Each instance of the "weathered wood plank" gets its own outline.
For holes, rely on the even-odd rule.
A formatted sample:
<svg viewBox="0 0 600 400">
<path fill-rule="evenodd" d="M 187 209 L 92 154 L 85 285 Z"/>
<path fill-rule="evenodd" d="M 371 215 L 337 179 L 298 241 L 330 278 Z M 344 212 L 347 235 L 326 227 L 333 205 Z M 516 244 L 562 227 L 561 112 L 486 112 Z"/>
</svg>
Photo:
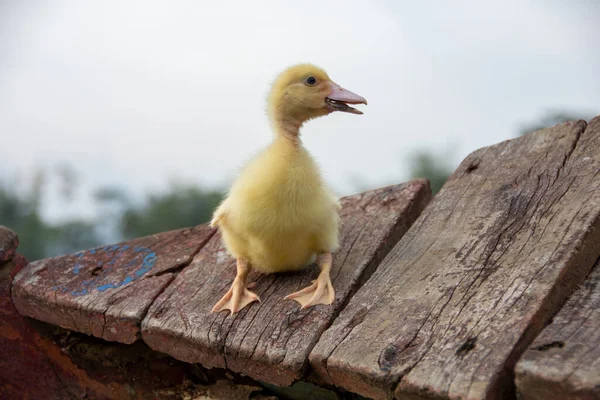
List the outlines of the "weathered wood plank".
<svg viewBox="0 0 600 400">
<path fill-rule="evenodd" d="M 568 300 L 565 305 L 552 320 L 551 324 L 545 328 L 523 355 L 517 364 L 515 371 L 517 389 L 522 399 L 566 400 L 583 399 L 600 399 L 600 260 L 598 260 L 593 269 L 584 282 Z"/>
<path fill-rule="evenodd" d="M 369 280 L 356 294 L 315 346 L 310 358 L 316 379 L 375 398 L 446 398 L 459 399 L 504 398 L 514 393 L 512 370 L 518 357 L 574 288 L 586 276 L 600 252 L 600 120 L 597 116 L 587 128 L 583 121 L 564 124 L 476 151 L 466 158 L 436 197 Z"/>
<path fill-rule="evenodd" d="M 257 283 L 254 291 L 260 296 L 262 303 L 254 303 L 230 318 L 226 312 L 211 314 L 211 308 L 230 286 L 235 275 L 235 262 L 227 253 L 217 235 L 203 248 L 193 261 L 155 301 L 142 324 L 142 338 L 152 348 L 191 363 L 200 363 L 207 367 L 223 367 L 277 385 L 288 385 L 302 376 L 310 350 L 321 334 L 359 284 L 370 275 L 390 249 L 406 231 L 428 202 L 431 196 L 428 181 L 419 180 L 342 199 L 340 248 L 334 256 L 331 275 L 337 298 L 332 306 L 321 305 L 301 311 L 297 302 L 282 299 L 286 295 L 308 285 L 318 274 L 316 266 L 294 274 L 262 275 L 254 271 L 248 279 Z"/>
<path fill-rule="evenodd" d="M 216 231 L 204 226 L 194 228 L 179 230 L 146 237 L 123 243 L 80 252 L 76 254 L 33 262 L 21 270 L 14 280 L 12 293 L 15 306 L 21 314 L 72 330 L 123 343 L 132 343 L 139 338 L 139 326 L 150 305 L 159 294 L 172 280 L 174 276 L 172 272 L 189 263 L 193 257 Z"/>
</svg>

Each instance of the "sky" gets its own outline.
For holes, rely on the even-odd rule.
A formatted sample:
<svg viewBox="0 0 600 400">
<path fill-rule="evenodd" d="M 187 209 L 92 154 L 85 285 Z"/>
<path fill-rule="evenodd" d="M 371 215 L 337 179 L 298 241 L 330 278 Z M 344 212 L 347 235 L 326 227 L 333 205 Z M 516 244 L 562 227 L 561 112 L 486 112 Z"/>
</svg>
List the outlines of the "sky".
<svg viewBox="0 0 600 400">
<path fill-rule="evenodd" d="M 302 61 L 322 66 L 336 83 L 368 99 L 362 116 L 338 113 L 309 122 L 302 130 L 303 142 L 318 162 L 327 181 L 339 195 L 355 193 L 358 186 L 372 188 L 408 179 L 408 159 L 418 149 L 429 149 L 454 167 L 471 151 L 514 137 L 521 126 L 535 122 L 553 109 L 600 115 L 600 2 L 547 0 L 471 1 L 199 1 L 14 1 L 0 3 L 0 142 L 3 146 L 0 179 L 10 179 L 66 163 L 74 168 L 83 184 L 78 201 L 66 208 L 56 196 L 43 213 L 51 220 L 93 214 L 89 199 L 90 190 L 105 185 L 121 187 L 140 197 L 146 192 L 163 190 L 175 179 L 215 189 L 228 185 L 246 160 L 270 142 L 272 136 L 264 107 L 270 83 L 285 67 Z"/>
</svg>

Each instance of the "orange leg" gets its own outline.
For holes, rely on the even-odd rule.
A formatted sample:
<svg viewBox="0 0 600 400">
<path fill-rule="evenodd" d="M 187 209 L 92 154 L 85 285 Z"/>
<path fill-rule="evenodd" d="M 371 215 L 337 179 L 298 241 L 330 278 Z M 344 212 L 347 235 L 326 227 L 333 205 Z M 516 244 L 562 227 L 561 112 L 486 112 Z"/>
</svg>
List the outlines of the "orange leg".
<svg viewBox="0 0 600 400">
<path fill-rule="evenodd" d="M 236 313 L 254 301 L 260 301 L 259 296 L 247 289 L 247 278 L 250 271 L 250 266 L 246 260 L 239 258 L 237 260 L 237 274 L 233 282 L 231 287 L 228 291 L 215 305 L 212 310 L 212 312 L 219 312 L 223 310 L 230 310 L 231 314 L 235 314 Z"/>
<path fill-rule="evenodd" d="M 323 304 L 328 305 L 332 304 L 335 298 L 335 292 L 332 285 L 330 277 L 330 273 L 332 262 L 332 257 L 331 253 L 323 253 L 318 256 L 317 261 L 321 271 L 317 279 L 309 286 L 299 291 L 286 296 L 285 299 L 292 299 L 298 302 L 302 305 L 301 310 L 319 304 Z"/>
</svg>

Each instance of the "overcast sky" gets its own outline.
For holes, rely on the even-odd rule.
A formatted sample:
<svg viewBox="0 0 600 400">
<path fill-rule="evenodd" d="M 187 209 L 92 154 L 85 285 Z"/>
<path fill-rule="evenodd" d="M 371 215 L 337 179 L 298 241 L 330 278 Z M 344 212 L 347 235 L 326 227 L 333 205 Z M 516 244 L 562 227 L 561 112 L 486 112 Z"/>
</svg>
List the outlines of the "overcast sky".
<svg viewBox="0 0 600 400">
<path fill-rule="evenodd" d="M 357 178 L 372 187 L 407 179 L 407 156 L 420 147 L 441 151 L 451 145 L 455 154 L 448 160 L 455 165 L 474 149 L 514 137 L 521 125 L 535 121 L 553 108 L 600 115 L 600 8 L 597 1 L 283 1 L 4 1 L 0 3 L 0 142 L 2 149 L 0 179 L 66 160 L 78 170 L 87 187 L 114 184 L 140 194 L 165 187 L 171 176 L 212 188 L 230 183 L 241 163 L 271 140 L 271 134 L 265 112 L 265 97 L 270 83 L 283 68 L 298 62 L 312 62 L 326 69 L 333 81 L 369 99 L 362 116 L 339 113 L 308 123 L 302 131 L 304 142 L 319 163 L 327 180 L 341 196 L 355 191 Z M 66 214 L 58 201 L 46 213 L 51 216 Z M 66 212 L 86 212 L 86 200 Z"/>
</svg>

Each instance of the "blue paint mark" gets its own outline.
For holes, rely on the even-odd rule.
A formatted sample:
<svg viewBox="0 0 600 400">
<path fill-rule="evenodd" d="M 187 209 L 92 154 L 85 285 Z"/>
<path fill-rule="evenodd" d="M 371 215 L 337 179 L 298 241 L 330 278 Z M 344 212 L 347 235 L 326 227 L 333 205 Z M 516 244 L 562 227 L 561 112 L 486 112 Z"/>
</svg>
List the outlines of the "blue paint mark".
<svg viewBox="0 0 600 400">
<path fill-rule="evenodd" d="M 58 292 L 65 293 L 69 292 L 71 296 L 83 296 L 91 293 L 96 290 L 100 292 L 121 287 L 130 283 L 140 278 L 150 271 L 154 266 L 158 257 L 155 252 L 149 248 L 141 246 L 136 246 L 132 249 L 130 245 L 112 245 L 77 253 L 74 255 L 78 260 L 75 264 L 71 272 L 75 275 L 79 275 L 84 267 L 95 261 L 91 260 L 87 263 L 80 259 L 84 258 L 86 254 L 92 255 L 104 253 L 111 258 L 106 262 L 96 261 L 95 265 L 104 267 L 99 270 L 99 274 L 88 280 L 81 282 L 79 287 L 74 290 L 70 287 L 64 286 L 56 286 L 51 289 Z M 112 282 L 106 282 L 106 277 L 110 276 L 115 264 L 122 260 L 125 252 L 130 249 L 133 250 L 132 259 L 126 263 L 119 265 L 120 271 L 129 270 L 120 281 Z"/>
<path fill-rule="evenodd" d="M 96 289 L 101 292 L 102 292 L 106 290 L 111 288 L 115 288 L 119 286 L 120 285 L 106 284 L 101 286 L 100 286 Z"/>
<path fill-rule="evenodd" d="M 82 264 L 78 262 L 77 262 L 75 266 L 74 267 L 72 272 L 77 275 L 78 275 L 82 266 Z"/>
<path fill-rule="evenodd" d="M 81 290 L 76 290 L 71 292 L 71 295 L 76 296 L 82 296 L 88 293 L 88 289 L 86 288 L 85 288 Z"/>
<path fill-rule="evenodd" d="M 112 284 L 112 283 L 99 286 L 97 289 L 98 291 L 102 292 L 108 289 L 121 287 L 122 286 L 127 284 L 136 279 L 128 276 L 122 281 L 116 284 Z"/>
<path fill-rule="evenodd" d="M 113 245 L 111 246 L 106 246 L 102 249 L 106 252 L 113 252 L 121 247 L 118 245 Z"/>
</svg>

